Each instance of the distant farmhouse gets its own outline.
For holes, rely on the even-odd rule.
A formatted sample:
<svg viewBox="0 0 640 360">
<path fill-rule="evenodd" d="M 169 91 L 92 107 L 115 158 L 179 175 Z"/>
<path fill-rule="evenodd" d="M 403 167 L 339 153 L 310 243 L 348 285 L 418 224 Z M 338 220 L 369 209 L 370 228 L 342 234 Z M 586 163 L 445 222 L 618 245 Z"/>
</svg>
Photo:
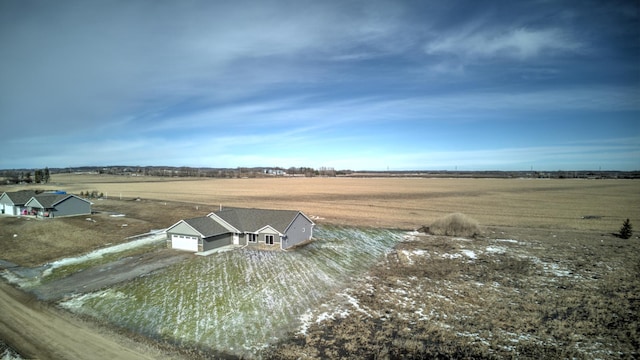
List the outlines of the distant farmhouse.
<svg viewBox="0 0 640 360">
<path fill-rule="evenodd" d="M 34 216 L 44 218 L 50 218 L 67 216 L 86 215 L 91 214 L 91 202 L 77 196 L 58 191 L 59 192 L 51 192 L 37 193 L 31 190 L 25 190 L 13 192 L 5 192 L 0 195 L 0 214 L 12 216 Z"/>
<path fill-rule="evenodd" d="M 167 239 L 169 248 L 177 249 L 195 252 L 202 252 L 228 245 L 234 245 L 278 247 L 282 249 L 288 249 L 312 238 L 314 224 L 306 215 L 299 211 L 237 208 L 225 208 L 202 217 L 181 220 L 167 229 Z"/>
</svg>

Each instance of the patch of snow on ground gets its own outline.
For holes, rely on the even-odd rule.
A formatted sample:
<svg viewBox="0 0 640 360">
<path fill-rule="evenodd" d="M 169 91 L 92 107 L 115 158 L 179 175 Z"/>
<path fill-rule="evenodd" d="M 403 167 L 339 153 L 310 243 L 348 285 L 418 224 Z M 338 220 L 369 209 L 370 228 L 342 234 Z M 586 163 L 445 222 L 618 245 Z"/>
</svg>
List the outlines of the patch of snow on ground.
<svg viewBox="0 0 640 360">
<path fill-rule="evenodd" d="M 61 302 L 60 306 L 69 310 L 76 310 L 81 308 L 84 304 L 87 299 L 98 297 L 105 297 L 107 294 L 107 292 L 111 292 L 112 290 L 108 289 L 92 293 L 76 296 L 68 300 Z"/>
<path fill-rule="evenodd" d="M 419 249 L 415 249 L 413 250 L 400 250 L 399 252 L 404 255 L 407 259 L 409 265 L 413 265 L 414 263 L 411 257 L 412 255 L 423 256 L 429 257 L 431 255 L 425 250 Z"/>
<path fill-rule="evenodd" d="M 561 264 L 555 263 L 551 263 L 543 261 L 536 257 L 529 257 L 533 262 L 541 266 L 544 271 L 549 274 L 552 274 L 558 277 L 572 277 L 579 278 L 580 276 L 565 268 L 563 268 Z"/>
<path fill-rule="evenodd" d="M 49 263 L 50 267 L 43 272 L 42 276 L 45 277 L 51 274 L 54 269 L 63 266 L 81 263 L 84 262 L 100 258 L 105 254 L 116 253 L 159 242 L 166 241 L 166 235 L 162 232 L 158 232 L 142 238 L 132 241 L 104 248 L 93 251 L 77 257 L 66 258 Z"/>
<path fill-rule="evenodd" d="M 3 350 L 5 351 L 0 352 L 0 360 L 19 360 L 23 359 L 20 355 L 8 347 Z M 0 342 L 1 345 L 3 343 L 1 342 Z"/>
<path fill-rule="evenodd" d="M 550 263 L 552 264 L 547 264 L 543 265 L 543 267 L 546 271 L 551 273 L 559 277 L 564 277 L 573 276 L 572 272 L 568 270 L 562 269 L 559 267 L 561 266 L 556 263 Z"/>
<path fill-rule="evenodd" d="M 420 308 L 414 312 L 416 313 L 414 314 L 418 315 L 418 320 L 421 321 L 426 321 L 430 320 L 431 317 L 428 315 L 424 314 L 424 309 L 422 308 Z"/>
<path fill-rule="evenodd" d="M 310 309 L 309 309 L 299 317 L 301 324 L 298 331 L 299 334 L 306 335 L 307 333 L 308 328 L 310 327 L 312 323 L 312 319 L 313 315 Z"/>
<path fill-rule="evenodd" d="M 476 259 L 477 257 L 476 253 L 472 250 L 465 249 L 461 251 L 464 255 L 471 259 Z"/>
<path fill-rule="evenodd" d="M 462 254 L 453 254 L 445 253 L 441 255 L 443 256 L 441 257 L 451 259 L 456 259 L 462 257 Z"/>
<path fill-rule="evenodd" d="M 499 242 L 505 242 L 517 244 L 519 243 L 519 241 L 514 239 L 497 239 L 494 241 Z"/>
<path fill-rule="evenodd" d="M 372 317 L 370 313 L 361 307 L 357 299 L 349 294 L 345 291 L 346 292 L 340 293 L 337 294 L 346 298 L 349 304 L 350 304 L 354 307 L 356 311 L 360 312 L 368 316 L 368 317 Z"/>
<path fill-rule="evenodd" d="M 486 252 L 491 253 L 503 254 L 506 253 L 507 248 L 500 246 L 487 246 L 485 250 Z"/>
<path fill-rule="evenodd" d="M 12 284 L 14 284 L 20 287 L 21 288 L 29 287 L 33 285 L 38 283 L 38 280 L 36 279 L 29 280 L 18 276 L 16 275 L 12 272 L 8 270 L 3 270 L 0 274 L 8 282 Z"/>
<path fill-rule="evenodd" d="M 376 317 L 375 311 L 360 303 L 361 289 L 364 293 L 377 291 L 379 281 L 373 277 L 366 278 L 364 271 L 389 252 L 401 239 L 403 233 L 386 230 L 331 227 L 319 228 L 313 232 L 317 240 L 293 252 L 266 252 L 247 249 L 220 253 L 209 257 L 198 257 L 192 261 L 181 262 L 169 271 L 158 272 L 112 287 L 117 292 L 101 297 L 88 298 L 76 306 L 75 313 L 88 314 L 123 327 L 155 337 L 213 347 L 243 357 L 252 357 L 261 346 L 276 342 L 295 326 L 295 331 L 310 331 L 328 320 L 345 318 L 362 312 Z M 332 297 L 328 304 L 318 303 L 337 290 L 342 293 Z M 344 288 L 353 278 L 358 279 L 358 288 Z"/>
</svg>

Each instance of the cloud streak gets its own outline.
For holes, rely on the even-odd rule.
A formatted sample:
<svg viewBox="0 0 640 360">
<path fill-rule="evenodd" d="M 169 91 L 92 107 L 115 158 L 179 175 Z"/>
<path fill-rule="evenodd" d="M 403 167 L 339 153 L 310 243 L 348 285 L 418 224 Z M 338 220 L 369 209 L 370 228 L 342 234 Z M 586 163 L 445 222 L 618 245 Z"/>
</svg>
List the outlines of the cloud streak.
<svg viewBox="0 0 640 360">
<path fill-rule="evenodd" d="M 541 29 L 515 28 L 496 33 L 490 32 L 480 32 L 475 29 L 470 29 L 443 37 L 427 44 L 426 49 L 427 54 L 455 54 L 464 58 L 514 58 L 520 60 L 526 60 L 544 55 L 548 56 L 550 52 L 564 53 L 569 52 L 576 52 L 582 48 L 581 44 L 564 31 L 554 28 Z"/>
<path fill-rule="evenodd" d="M 470 5 L 462 2 L 358 1 L 241 2 L 203 1 L 167 2 L 114 0 L 101 2 L 67 1 L 60 3 L 9 1 L 0 3 L 0 129 L 10 135 L 5 147 L 19 150 L 0 158 L 0 167 L 53 166 L 114 163 L 157 164 L 159 150 L 171 145 L 171 154 L 158 159 L 192 165 L 217 166 L 237 158 L 240 162 L 281 160 L 318 162 L 340 161 L 352 169 L 367 163 L 362 157 L 401 156 L 460 147 L 460 158 L 482 151 L 492 142 L 495 148 L 507 148 L 514 143 L 548 145 L 549 138 L 582 141 L 640 133 L 633 120 L 640 114 L 639 58 L 637 6 L 594 5 L 594 9 L 560 4 L 521 3 Z M 456 137 L 457 145 L 439 138 L 421 143 L 411 140 L 433 136 Z M 349 156 L 338 157 L 334 153 L 355 154 L 350 167 Z M 405 166 L 420 166 L 421 161 L 406 161 Z M 636 166 L 635 161 L 626 161 L 625 169 Z M 515 128 L 517 122 L 528 136 Z"/>
</svg>

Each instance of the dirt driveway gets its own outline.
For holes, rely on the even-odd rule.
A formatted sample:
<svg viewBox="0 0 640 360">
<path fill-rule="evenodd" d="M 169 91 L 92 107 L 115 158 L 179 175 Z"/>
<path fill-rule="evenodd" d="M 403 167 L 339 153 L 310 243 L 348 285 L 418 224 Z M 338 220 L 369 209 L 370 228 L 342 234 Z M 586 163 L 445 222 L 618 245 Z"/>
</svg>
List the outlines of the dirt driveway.
<svg viewBox="0 0 640 360">
<path fill-rule="evenodd" d="M 60 310 L 37 301 L 32 296 L 17 290 L 4 282 L 0 280 L 0 337 L 11 347 L 19 351 L 21 355 L 28 358 L 49 359 L 151 359 L 163 357 L 161 354 L 150 352 L 146 345 L 138 344 L 123 337 L 108 333 L 89 323 L 79 320 Z"/>
<path fill-rule="evenodd" d="M 167 354 L 146 344 L 139 344 L 90 323 L 82 321 L 68 313 L 38 300 L 55 301 L 72 294 L 90 292 L 160 270 L 173 264 L 193 258 L 194 254 L 167 249 L 161 249 L 140 255 L 128 257 L 82 271 L 65 278 L 49 282 L 31 290 L 33 295 L 18 290 L 0 280 L 0 338 L 11 347 L 27 358 L 50 359 L 143 359 L 176 358 L 176 354 Z"/>
<path fill-rule="evenodd" d="M 168 249 L 162 249 L 135 256 L 131 256 L 75 273 L 68 277 L 46 283 L 33 289 L 32 292 L 36 295 L 39 300 L 52 301 L 58 300 L 66 296 L 73 294 L 92 292 L 121 282 L 128 281 L 142 275 L 146 275 L 187 259 L 193 258 L 194 254 Z"/>
</svg>

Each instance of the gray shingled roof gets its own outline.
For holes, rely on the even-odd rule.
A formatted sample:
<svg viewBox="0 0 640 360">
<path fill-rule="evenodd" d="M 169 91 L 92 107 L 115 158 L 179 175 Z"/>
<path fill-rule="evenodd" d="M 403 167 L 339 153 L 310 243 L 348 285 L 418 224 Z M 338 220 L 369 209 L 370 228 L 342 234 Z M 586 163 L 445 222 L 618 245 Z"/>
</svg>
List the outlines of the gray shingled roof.
<svg viewBox="0 0 640 360">
<path fill-rule="evenodd" d="M 35 196 L 35 197 L 39 204 L 41 204 L 44 209 L 53 208 L 55 204 L 64 199 L 71 196 L 72 195 L 66 194 L 40 194 Z"/>
<path fill-rule="evenodd" d="M 206 216 L 204 217 L 200 217 L 183 220 L 197 231 L 201 233 L 205 237 L 210 237 L 230 232 L 226 228 L 210 218 Z"/>
<path fill-rule="evenodd" d="M 215 214 L 242 232 L 254 232 L 268 225 L 271 226 L 281 233 L 284 233 L 286 229 L 300 211 L 290 210 L 253 209 L 239 208 L 227 208 L 220 211 L 215 212 Z"/>
<path fill-rule="evenodd" d="M 11 192 L 7 192 L 5 193 L 13 203 L 15 205 L 23 205 L 34 196 L 36 196 L 36 192 L 32 190 L 19 190 L 21 191 Z"/>
</svg>

